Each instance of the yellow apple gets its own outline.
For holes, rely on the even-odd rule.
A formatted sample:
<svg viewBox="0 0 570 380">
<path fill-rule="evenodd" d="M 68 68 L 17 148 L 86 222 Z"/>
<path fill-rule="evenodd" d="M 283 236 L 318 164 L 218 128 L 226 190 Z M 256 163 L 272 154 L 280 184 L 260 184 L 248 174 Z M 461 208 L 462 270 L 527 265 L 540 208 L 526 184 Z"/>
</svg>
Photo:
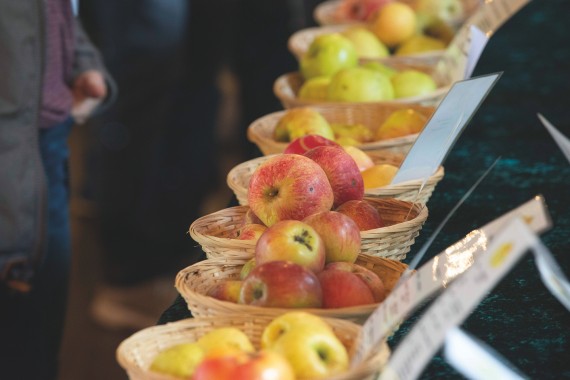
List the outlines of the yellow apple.
<svg viewBox="0 0 570 380">
<path fill-rule="evenodd" d="M 446 45 L 443 41 L 436 38 L 423 35 L 415 35 L 403 43 L 396 49 L 395 54 L 397 56 L 402 56 L 415 54 L 427 52 L 432 51 L 444 50 Z"/>
<path fill-rule="evenodd" d="M 325 118 L 317 111 L 308 107 L 300 107 L 288 110 L 278 121 L 274 133 L 274 137 L 276 141 L 289 142 L 294 140 L 300 137 L 312 134 L 321 136 L 334 141 L 334 132 Z"/>
<path fill-rule="evenodd" d="M 390 78 L 393 88 L 395 98 L 402 98 L 420 96 L 429 94 L 436 90 L 437 85 L 431 76 L 423 72 L 412 69 L 409 69 L 399 72 Z"/>
<path fill-rule="evenodd" d="M 332 77 L 328 90 L 328 99 L 332 101 L 351 102 L 365 102 L 390 100 L 394 98 L 394 91 L 389 78 L 385 75 L 379 72 L 362 67 L 355 67 L 341 70 Z"/>
<path fill-rule="evenodd" d="M 343 372 L 347 370 L 349 365 L 349 358 L 347 350 L 339 339 L 335 336 L 326 331 L 312 329 L 310 326 L 306 326 L 293 329 L 283 335 L 272 345 L 271 350 L 284 356 L 288 361 L 292 367 L 297 378 L 326 379 L 332 376 Z"/>
<path fill-rule="evenodd" d="M 197 366 L 202 360 L 204 357 L 204 351 L 201 346 L 196 343 L 181 343 L 183 344 L 178 344 L 161 351 L 153 360 L 149 368 L 151 371 L 184 379 L 191 378 Z"/>
<path fill-rule="evenodd" d="M 328 86 L 330 82 L 330 77 L 319 76 L 319 77 L 310 78 L 303 83 L 299 90 L 298 95 L 299 99 L 309 100 L 320 101 L 326 100 L 327 96 Z"/>
<path fill-rule="evenodd" d="M 392 2 L 382 7 L 373 17 L 371 24 L 371 29 L 376 36 L 386 45 L 391 48 L 396 46 L 413 36 L 416 30 L 416 16 L 413 8 L 406 4 L 398 2 Z"/>
<path fill-rule="evenodd" d="M 362 124 L 349 124 L 331 123 L 330 125 L 333 130 L 335 137 L 337 140 L 341 137 L 348 137 L 353 139 L 360 143 L 367 142 L 371 141 L 373 138 L 373 134 L 371 130 Z"/>
<path fill-rule="evenodd" d="M 206 356 L 212 349 L 219 349 L 225 347 L 238 349 L 245 352 L 252 352 L 255 350 L 250 340 L 246 334 L 237 328 L 233 327 L 221 327 L 210 331 L 198 339 L 197 343 L 203 350 Z"/>
<path fill-rule="evenodd" d="M 427 117 L 411 108 L 406 108 L 395 111 L 389 115 L 387 119 L 382 123 L 376 132 L 375 137 L 376 140 L 381 140 L 401 137 L 412 134 L 419 133 L 423 128 L 427 121 Z"/>
<path fill-rule="evenodd" d="M 321 317 L 302 311 L 292 311 L 281 315 L 272 320 L 264 329 L 261 338 L 261 348 L 270 348 L 285 334 L 299 328 L 309 328 L 313 331 L 325 332 L 334 336 L 334 333 L 332 329 Z"/>
<path fill-rule="evenodd" d="M 397 172 L 399 168 L 393 165 L 387 164 L 379 164 L 365 170 L 361 173 L 363 178 L 364 184 L 365 189 L 370 189 L 382 187 L 390 184 L 392 180 Z"/>
<path fill-rule="evenodd" d="M 353 43 L 359 58 L 367 58 L 371 59 L 388 57 L 390 53 L 388 49 L 368 28 L 361 26 L 351 26 L 341 32 L 341 34 L 347 38 Z"/>
<path fill-rule="evenodd" d="M 344 148 L 347 153 L 353 158 L 361 172 L 373 166 L 374 166 L 374 162 L 365 152 L 358 148 L 353 146 L 345 146 Z"/>
</svg>

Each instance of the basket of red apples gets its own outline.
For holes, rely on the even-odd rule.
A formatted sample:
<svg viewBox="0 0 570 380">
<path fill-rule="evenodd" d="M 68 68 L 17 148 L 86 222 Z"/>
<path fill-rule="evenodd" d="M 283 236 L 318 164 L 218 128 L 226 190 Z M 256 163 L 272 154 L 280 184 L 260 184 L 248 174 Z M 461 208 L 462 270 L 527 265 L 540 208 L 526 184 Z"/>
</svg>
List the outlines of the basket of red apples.
<svg viewBox="0 0 570 380">
<path fill-rule="evenodd" d="M 329 379 L 333 380 L 350 379 L 366 379 L 379 372 L 389 358 L 390 352 L 385 342 L 376 347 L 370 357 L 355 366 L 349 364 L 354 353 L 361 327 L 348 321 L 330 318 L 322 318 L 306 312 L 293 311 L 274 318 L 240 314 L 228 316 L 202 317 L 183 320 L 159 326 L 149 327 L 134 334 L 122 341 L 117 350 L 117 360 L 126 371 L 131 380 L 166 380 L 181 379 L 204 380 L 258 380 Z"/>
<path fill-rule="evenodd" d="M 279 223 L 296 224 L 296 232 L 283 232 L 264 244 L 264 249 L 252 259 L 207 259 L 183 269 L 177 275 L 175 285 L 195 317 L 241 315 L 275 317 L 295 309 L 326 317 L 345 319 L 361 324 L 372 313 L 391 291 L 407 266 L 398 261 L 359 254 L 354 261 L 326 261 L 320 248 L 310 243 L 315 236 L 301 235 L 307 228 L 299 221 L 287 221 Z M 296 241 L 290 237 L 301 237 Z"/>
<path fill-rule="evenodd" d="M 371 152 L 366 152 L 352 146 L 344 147 L 331 145 L 321 137 L 316 143 L 313 134 L 296 139 L 290 146 L 294 149 L 288 149 L 283 155 L 288 156 L 300 154 L 316 162 L 323 169 L 333 188 L 346 193 L 351 192 L 360 194 L 360 186 L 362 186 L 362 197 L 375 198 L 394 198 L 417 203 L 426 204 L 438 183 L 444 176 L 444 169 L 441 165 L 436 172 L 428 178 L 425 183 L 422 179 L 408 181 L 396 184 L 391 183 L 404 159 L 404 155 L 392 153 L 387 151 Z M 250 204 L 249 195 L 251 184 L 251 179 L 260 167 L 269 166 L 281 155 L 276 154 L 252 159 L 239 164 L 232 168 L 227 174 L 227 183 L 241 205 Z M 274 176 L 275 186 L 283 186 L 285 176 L 277 172 L 264 174 Z M 347 180 L 354 181 L 354 186 L 347 185 Z M 313 143 L 326 145 L 318 145 L 314 147 Z"/>
<path fill-rule="evenodd" d="M 352 104 L 348 103 L 332 107 L 325 105 L 316 105 L 309 107 L 300 107 L 268 114 L 254 121 L 248 128 L 247 133 L 248 139 L 257 145 L 264 155 L 280 153 L 293 150 L 296 145 L 288 146 L 298 139 L 304 137 L 306 138 L 295 143 L 311 147 L 324 139 L 330 140 L 329 145 L 334 143 L 344 146 L 353 146 L 366 152 L 388 151 L 398 153 L 407 153 L 434 111 L 434 107 L 426 107 L 410 104 Z M 307 138 L 310 134 L 314 137 Z"/>
</svg>

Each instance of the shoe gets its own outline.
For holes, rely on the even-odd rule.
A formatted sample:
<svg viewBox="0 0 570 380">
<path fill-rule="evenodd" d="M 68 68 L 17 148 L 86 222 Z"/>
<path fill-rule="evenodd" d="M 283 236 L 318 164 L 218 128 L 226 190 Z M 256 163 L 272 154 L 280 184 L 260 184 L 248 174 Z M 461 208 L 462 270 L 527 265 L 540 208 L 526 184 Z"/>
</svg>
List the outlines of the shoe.
<svg viewBox="0 0 570 380">
<path fill-rule="evenodd" d="M 90 308 L 90 314 L 94 322 L 103 327 L 112 330 L 139 330 L 156 325 L 161 315 L 175 300 L 178 294 L 174 286 L 174 279 L 169 277 L 160 277 L 135 286 L 123 287 L 104 285 L 97 288 Z"/>
</svg>

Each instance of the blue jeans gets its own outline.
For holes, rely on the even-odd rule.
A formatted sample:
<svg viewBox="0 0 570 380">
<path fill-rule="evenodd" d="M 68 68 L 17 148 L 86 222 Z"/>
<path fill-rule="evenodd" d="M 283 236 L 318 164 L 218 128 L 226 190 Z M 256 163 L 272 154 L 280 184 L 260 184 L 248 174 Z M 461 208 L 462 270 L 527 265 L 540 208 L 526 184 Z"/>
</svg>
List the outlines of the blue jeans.
<svg viewBox="0 0 570 380">
<path fill-rule="evenodd" d="M 0 312 L 0 377 L 10 379 L 55 379 L 57 375 L 58 359 L 62 336 L 66 309 L 70 263 L 70 239 L 68 189 L 68 173 L 67 164 L 69 152 L 67 144 L 67 139 L 73 123 L 73 119 L 69 119 L 53 128 L 40 130 L 40 151 L 47 181 L 48 214 L 47 219 L 47 247 L 33 282 L 33 289 L 29 294 L 0 295 L 0 304 L 3 308 Z"/>
</svg>

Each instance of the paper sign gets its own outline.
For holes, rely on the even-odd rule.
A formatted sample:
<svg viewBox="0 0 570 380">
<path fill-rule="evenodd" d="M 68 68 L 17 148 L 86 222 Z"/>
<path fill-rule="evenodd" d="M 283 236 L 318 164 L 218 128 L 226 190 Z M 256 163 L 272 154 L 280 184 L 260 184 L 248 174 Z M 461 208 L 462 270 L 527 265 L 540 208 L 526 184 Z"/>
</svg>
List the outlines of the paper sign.
<svg viewBox="0 0 570 380">
<path fill-rule="evenodd" d="M 547 130 L 551 135 L 569 162 L 570 162 L 570 140 L 565 136 L 556 128 L 542 115 L 539 112 L 537 115 L 541 122 Z"/>
<path fill-rule="evenodd" d="M 467 56 L 466 69 L 463 78 L 470 78 L 481 55 L 488 41 L 487 35 L 474 25 L 470 25 L 470 37 L 469 52 Z"/>
<path fill-rule="evenodd" d="M 412 180 L 427 179 L 437 170 L 468 123 L 499 78 L 502 73 L 494 73 L 467 80 L 456 82 L 439 105 L 408 153 L 391 183 L 396 184 Z"/>
<path fill-rule="evenodd" d="M 472 69 L 469 73 L 468 65 L 474 68 L 485 46 L 486 42 L 480 46 L 479 36 L 472 32 L 471 26 L 475 26 L 485 37 L 487 41 L 501 26 L 519 10 L 527 4 L 530 0 L 487 0 L 482 3 L 471 17 L 465 22 L 447 48 L 442 57 L 436 65 L 434 76 L 439 83 L 452 83 L 467 78 L 471 75 Z M 477 55 L 477 50 L 480 50 Z"/>
<path fill-rule="evenodd" d="M 510 380 L 520 380 L 529 378 L 523 375 L 494 350 L 470 336 L 458 328 L 452 328 L 447 334 L 445 338 L 444 357 L 448 363 L 467 378 L 475 380 L 497 379 Z"/>
<path fill-rule="evenodd" d="M 353 365 L 364 359 L 372 349 L 380 345 L 404 319 L 408 315 L 429 297 L 445 287 L 459 275 L 469 268 L 487 247 L 499 231 L 514 218 L 519 218 L 526 222 L 530 229 L 536 233 L 542 233 L 551 227 L 551 221 L 544 200 L 541 196 L 536 196 L 531 200 L 480 228 L 469 233 L 462 240 L 455 243 L 423 265 L 417 272 L 395 288 L 392 292 L 367 319 L 362 328 L 359 342 L 353 360 Z"/>
<path fill-rule="evenodd" d="M 536 264 L 538 268 L 543 282 L 549 291 L 570 311 L 570 284 L 559 266 L 549 250 L 539 241 L 533 248 Z"/>
<path fill-rule="evenodd" d="M 379 380 L 394 379 L 413 379 L 418 378 L 425 366 L 441 346 L 448 331 L 452 328 L 461 324 L 476 307 L 491 289 L 505 276 L 528 249 L 534 245 L 538 238 L 526 225 L 522 220 L 517 218 L 510 222 L 495 238 L 481 258 L 475 261 L 471 267 L 455 280 L 432 304 L 396 349 L 393 353 L 386 367 L 379 376 Z"/>
</svg>

